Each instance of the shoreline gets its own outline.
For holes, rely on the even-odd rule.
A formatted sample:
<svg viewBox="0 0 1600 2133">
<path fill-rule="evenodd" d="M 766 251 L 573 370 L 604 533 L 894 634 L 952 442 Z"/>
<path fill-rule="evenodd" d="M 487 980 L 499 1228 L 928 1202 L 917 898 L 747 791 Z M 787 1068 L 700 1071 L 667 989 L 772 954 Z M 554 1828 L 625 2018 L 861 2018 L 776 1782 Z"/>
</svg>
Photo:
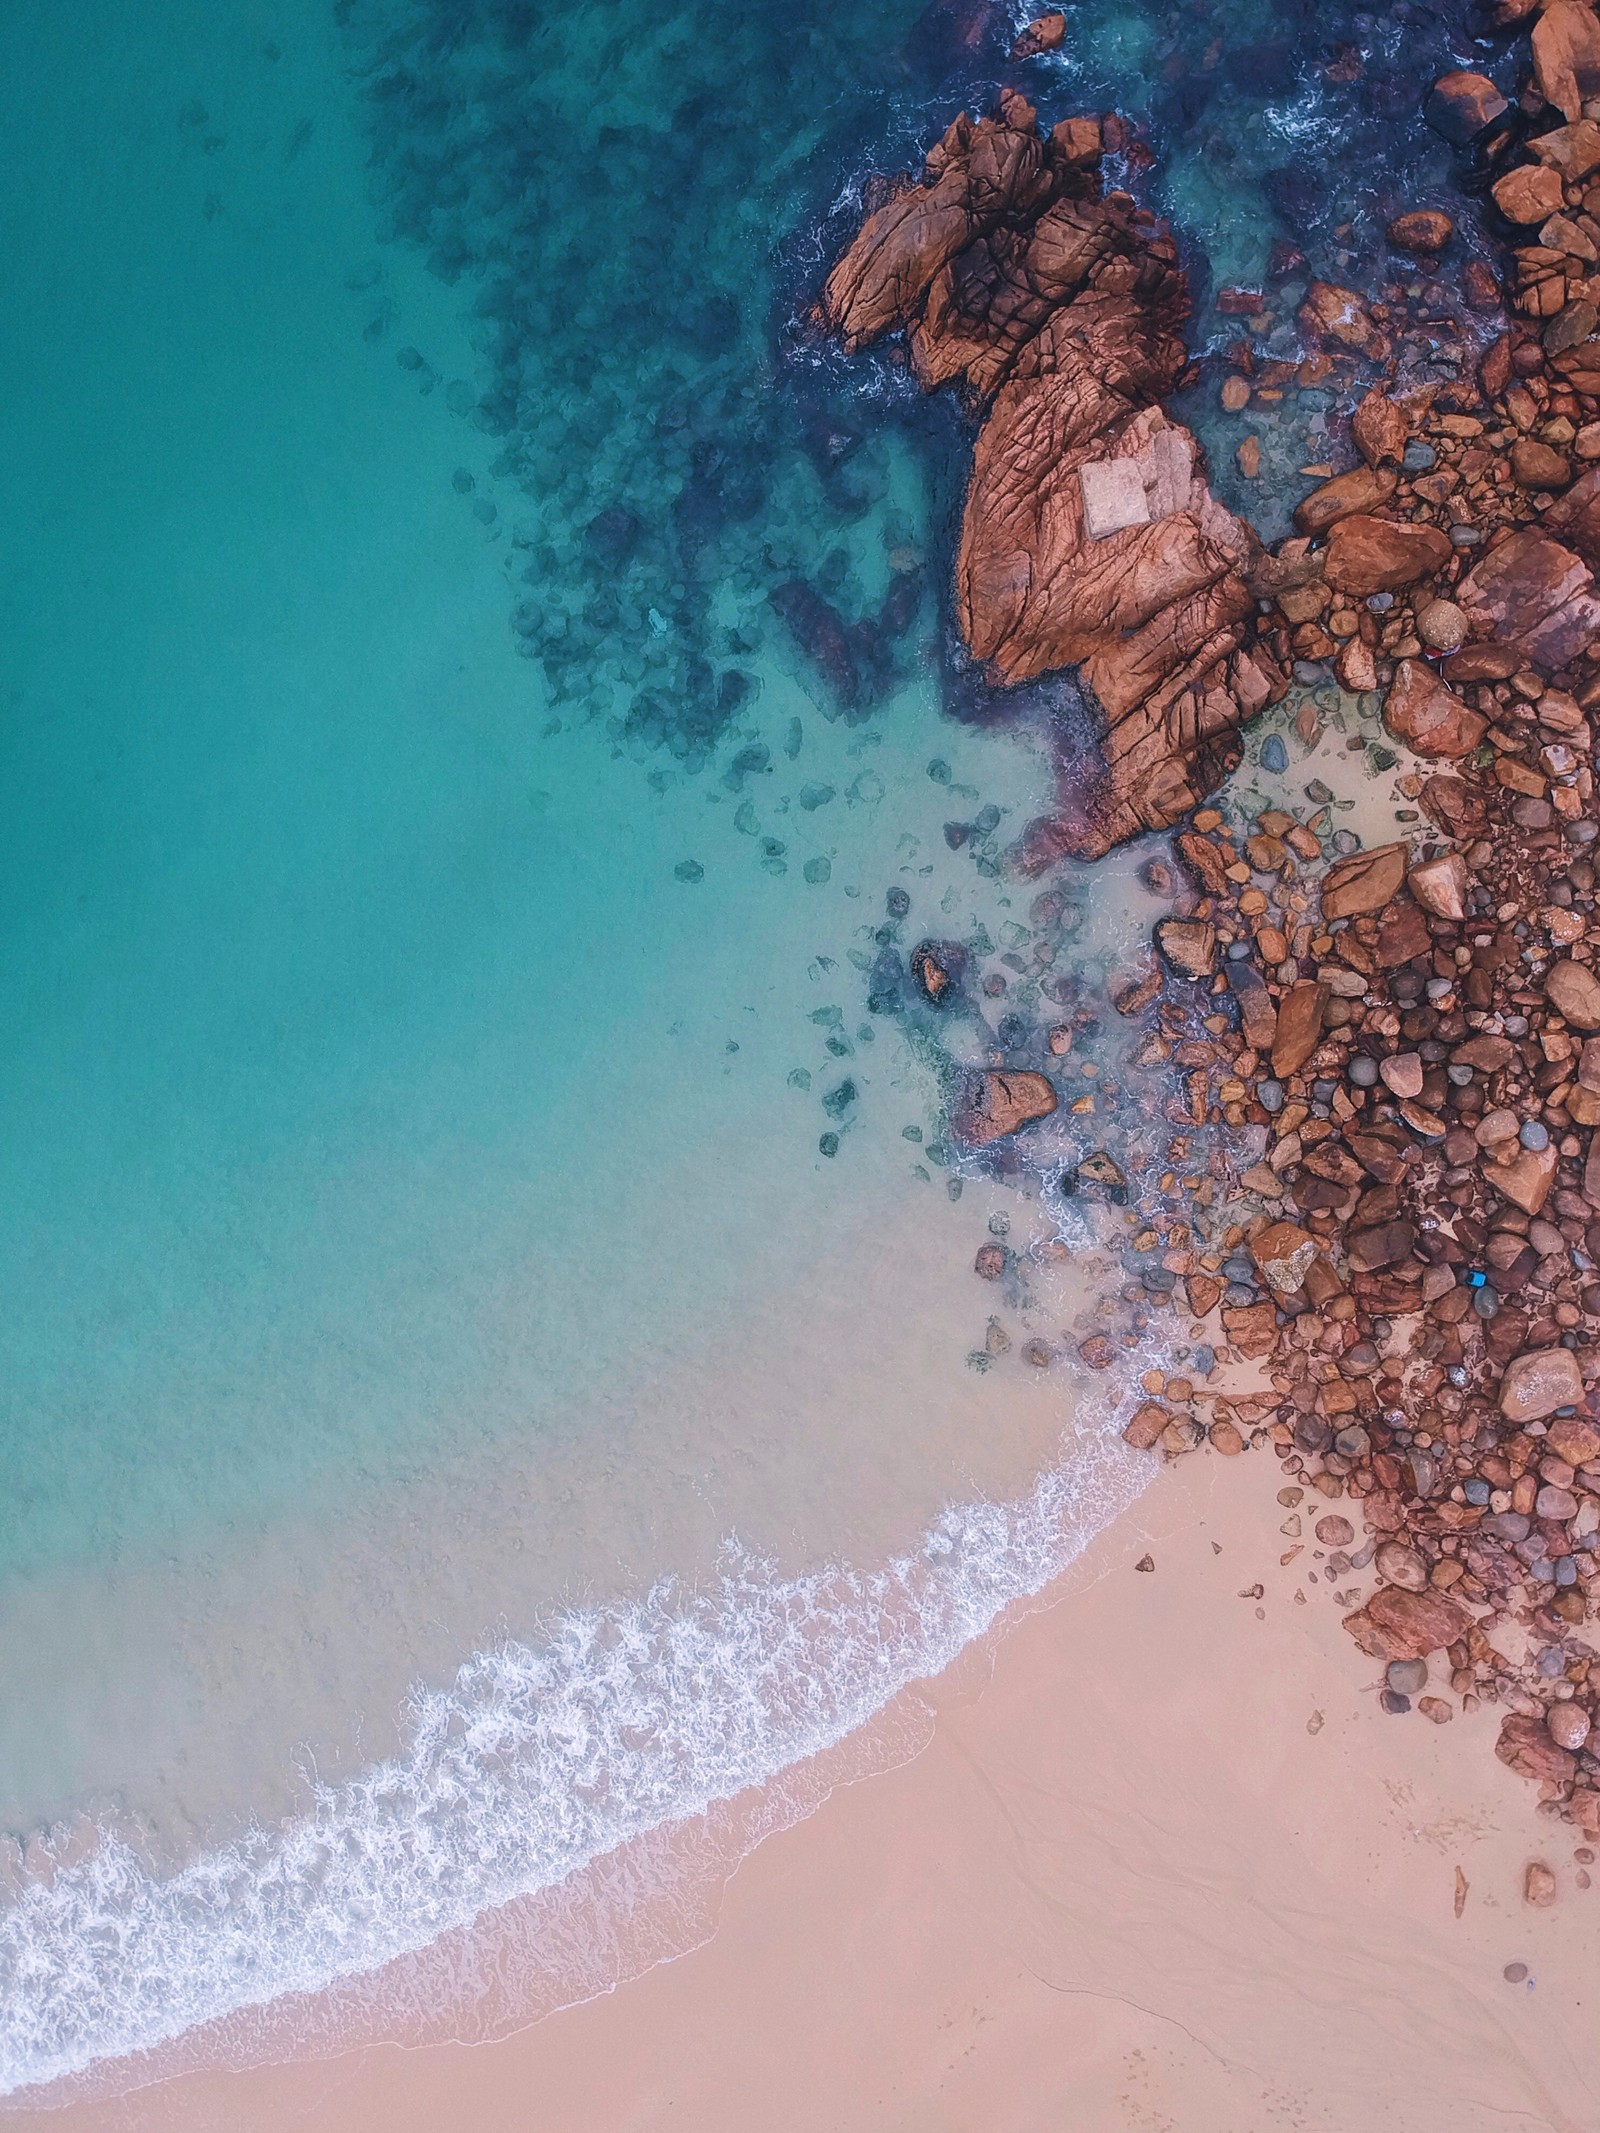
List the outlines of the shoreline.
<svg viewBox="0 0 1600 2133">
<path fill-rule="evenodd" d="M 1528 1823 L 1521 1784 L 1487 1754 L 1462 1755 L 1453 1730 L 1401 1725 L 1378 1708 L 1376 1666 L 1358 1675 L 1326 1591 L 1305 1599 L 1304 1560 L 1280 1567 L 1269 1518 L 1273 1463 L 1255 1453 L 1233 1463 L 1179 1462 L 1090 1547 L 1051 1598 L 919 1693 L 936 1714 L 931 1741 L 906 1764 L 835 1790 L 808 1820 L 773 1835 L 735 1869 L 708 1941 L 612 1993 L 494 2044 L 368 2049 L 333 2061 L 191 2076 L 144 2094 L 56 2115 L 65 2133 L 252 2133 L 293 2123 L 308 2133 L 412 2133 L 453 2119 L 492 2133 L 536 2120 L 549 2133 L 611 2125 L 854 2129 L 969 2124 L 1024 2133 L 1047 2104 L 1095 2123 L 1234 2133 L 1384 2122 L 1400 2133 L 1485 2133 L 1512 2112 L 1553 2133 L 1580 2133 L 1600 2103 L 1584 1993 L 1600 1951 L 1600 1908 L 1578 1888 L 1568 1831 Z M 1525 1906 L 1520 1883 L 1531 1859 L 1549 1863 L 1559 1890 L 1550 1908 Z"/>
</svg>

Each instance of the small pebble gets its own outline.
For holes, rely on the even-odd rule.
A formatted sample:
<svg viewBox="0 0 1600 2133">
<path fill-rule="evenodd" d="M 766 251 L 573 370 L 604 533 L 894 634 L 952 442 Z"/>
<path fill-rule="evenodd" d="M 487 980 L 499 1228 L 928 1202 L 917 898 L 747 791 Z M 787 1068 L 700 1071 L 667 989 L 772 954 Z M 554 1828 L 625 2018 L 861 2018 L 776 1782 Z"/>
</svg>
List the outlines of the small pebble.
<svg viewBox="0 0 1600 2133">
<path fill-rule="evenodd" d="M 1348 1076 L 1351 1082 L 1358 1087 L 1371 1088 L 1377 1083 L 1379 1076 L 1377 1062 L 1367 1054 L 1354 1053 L 1349 1061 Z"/>
<path fill-rule="evenodd" d="M 1407 1697 L 1417 1694 L 1427 1684 L 1428 1672 L 1426 1661 L 1421 1659 L 1395 1660 L 1388 1665 L 1385 1679 L 1390 1690 Z"/>
<path fill-rule="evenodd" d="M 1537 1120 L 1527 1120 L 1522 1123 L 1519 1132 L 1519 1138 L 1523 1147 L 1532 1151 L 1542 1151 L 1548 1146 L 1550 1137 L 1547 1128 Z"/>
<path fill-rule="evenodd" d="M 1513 1984 L 1523 1983 L 1529 1976 L 1528 1965 L 1519 1961 L 1514 1961 L 1504 1967 L 1503 1976 L 1506 1981 Z"/>
<path fill-rule="evenodd" d="M 1264 741 L 1261 754 L 1262 767 L 1271 773 L 1281 773 L 1287 770 L 1289 761 L 1286 744 L 1281 735 L 1272 734 Z"/>
<path fill-rule="evenodd" d="M 1257 1084 L 1256 1091 L 1257 1101 L 1272 1115 L 1282 1109 L 1286 1099 L 1286 1092 L 1282 1084 L 1274 1080 L 1266 1080 Z"/>
</svg>

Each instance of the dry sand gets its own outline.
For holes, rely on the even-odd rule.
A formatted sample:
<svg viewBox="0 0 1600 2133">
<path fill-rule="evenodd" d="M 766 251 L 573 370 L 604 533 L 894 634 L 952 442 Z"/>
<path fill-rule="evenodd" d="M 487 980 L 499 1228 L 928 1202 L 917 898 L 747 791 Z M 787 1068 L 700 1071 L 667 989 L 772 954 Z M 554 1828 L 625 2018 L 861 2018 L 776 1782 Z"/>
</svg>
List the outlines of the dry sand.
<svg viewBox="0 0 1600 2133">
<path fill-rule="evenodd" d="M 991 1675 L 967 1661 L 928 1692 L 939 1718 L 927 1749 L 903 1767 L 838 1790 L 810 1820 L 767 1840 L 728 1884 L 714 1938 L 609 1995 L 493 2045 L 369 2049 L 329 2063 L 190 2076 L 117 2105 L 74 2108 L 50 2121 L 56 2129 L 158 2133 L 645 2133 L 854 2133 L 855 2128 L 1001 2133 L 1130 2128 L 1145 2133 L 1461 2133 L 1600 2125 L 1600 1892 L 1578 1887 L 1570 1831 L 1536 1815 L 1534 1793 L 1494 1761 L 1492 1711 L 1439 1727 L 1378 1709 L 1375 1667 L 1353 1649 L 1326 1586 L 1305 1582 L 1312 1546 L 1285 1568 L 1272 1459 L 1186 1459 L 1089 1550 L 1046 1607 L 993 1641 Z M 1521 1901 L 1522 1871 L 1536 1857 L 1556 1868 L 1560 1896 L 1543 1912 Z M 1527 1983 L 1504 1980 L 1511 1961 L 1528 1964 Z M 1469 1885 L 1456 1917 L 1456 1869 Z"/>
</svg>

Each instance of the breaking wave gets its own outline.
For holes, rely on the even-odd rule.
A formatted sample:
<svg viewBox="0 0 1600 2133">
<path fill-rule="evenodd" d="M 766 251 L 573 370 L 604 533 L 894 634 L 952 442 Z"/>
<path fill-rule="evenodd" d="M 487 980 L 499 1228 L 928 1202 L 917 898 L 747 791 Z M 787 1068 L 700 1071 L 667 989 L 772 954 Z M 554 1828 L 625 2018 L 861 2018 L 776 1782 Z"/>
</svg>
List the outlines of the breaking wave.
<svg viewBox="0 0 1600 2133">
<path fill-rule="evenodd" d="M 0 2095 L 77 2076 L 98 2063 L 156 2051 L 198 2026 L 372 1973 L 468 1927 L 485 1913 L 559 1886 L 620 1847 L 714 1807 L 829 1749 L 866 1724 L 907 1686 L 942 1670 L 1010 1605 L 1041 1590 L 1139 1493 L 1148 1474 L 1107 1426 L 1081 1434 L 1025 1500 L 948 1508 L 908 1553 L 873 1571 L 839 1565 L 785 1579 L 767 1562 L 733 1549 L 701 1590 L 665 1582 L 637 1602 L 563 1614 L 540 1644 L 509 1642 L 473 1655 L 447 1689 L 415 1695 L 405 1751 L 345 1782 L 318 1787 L 311 1810 L 275 1829 L 261 1828 L 162 1877 L 114 1834 L 25 1887 L 0 1916 Z M 575 1977 L 570 2000 L 617 1981 Z"/>
</svg>

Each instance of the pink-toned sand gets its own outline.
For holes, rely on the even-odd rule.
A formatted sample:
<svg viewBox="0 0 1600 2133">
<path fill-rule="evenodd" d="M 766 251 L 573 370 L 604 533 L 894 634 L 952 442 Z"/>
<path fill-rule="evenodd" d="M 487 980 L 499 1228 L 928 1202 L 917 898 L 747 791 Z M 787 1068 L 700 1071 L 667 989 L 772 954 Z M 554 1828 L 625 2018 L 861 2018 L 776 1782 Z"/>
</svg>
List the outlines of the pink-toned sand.
<svg viewBox="0 0 1600 2133">
<path fill-rule="evenodd" d="M 1305 1581 L 1314 1544 L 1284 1568 L 1276 1464 L 1261 1452 L 1231 1461 L 1193 1458 L 1170 1470 L 1073 1571 L 1056 1603 L 1003 1634 L 981 1686 L 968 1664 L 929 1691 L 939 1715 L 932 1743 L 908 1765 L 837 1791 L 811 1820 L 768 1840 L 732 1877 L 713 1939 L 615 1992 L 494 2045 L 367 2050 L 330 2063 L 192 2076 L 114 2105 L 73 2108 L 51 2122 L 62 2133 L 455 2133 L 856 2133 L 1088 2133 L 1127 2128 L 1146 2133 L 1534 2133 L 1590 2133 L 1600 2122 L 1600 1892 L 1578 1887 L 1570 1831 L 1536 1815 L 1534 1793 L 1494 1761 L 1490 1711 L 1440 1727 L 1379 1711 L 1375 1669 L 1344 1636 L 1328 1588 Z M 1560 1896 L 1548 1911 L 1522 1902 L 1522 1871 L 1536 1857 L 1556 1868 Z M 1528 1983 L 1503 1978 L 1512 1961 L 1529 1965 Z M 1456 1917 L 1456 1869 L 1469 1885 Z"/>
</svg>

